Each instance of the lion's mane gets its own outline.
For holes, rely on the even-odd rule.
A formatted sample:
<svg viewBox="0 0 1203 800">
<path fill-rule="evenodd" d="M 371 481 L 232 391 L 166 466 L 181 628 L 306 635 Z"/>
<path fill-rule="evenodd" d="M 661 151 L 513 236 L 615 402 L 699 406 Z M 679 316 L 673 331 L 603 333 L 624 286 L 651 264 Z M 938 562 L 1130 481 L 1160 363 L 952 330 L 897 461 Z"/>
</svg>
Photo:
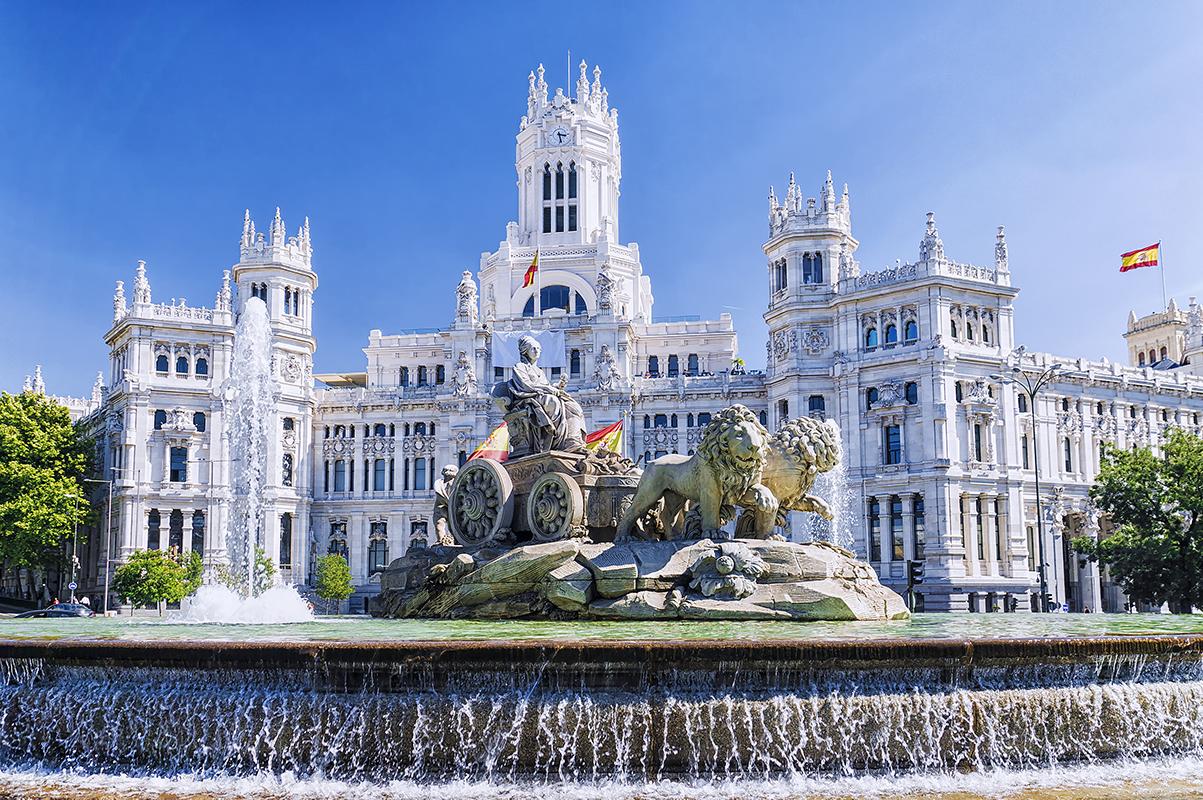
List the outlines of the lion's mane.
<svg viewBox="0 0 1203 800">
<path fill-rule="evenodd" d="M 704 431 L 697 452 L 698 457 L 715 474 L 721 487 L 725 506 L 736 502 L 753 486 L 761 482 L 762 472 L 768 452 L 767 447 L 769 435 L 753 413 L 743 405 L 736 404 L 725 409 L 715 416 Z M 754 463 L 736 461 L 731 455 L 728 442 L 736 428 L 747 425 L 757 431 L 766 446 L 761 448 Z"/>
</svg>

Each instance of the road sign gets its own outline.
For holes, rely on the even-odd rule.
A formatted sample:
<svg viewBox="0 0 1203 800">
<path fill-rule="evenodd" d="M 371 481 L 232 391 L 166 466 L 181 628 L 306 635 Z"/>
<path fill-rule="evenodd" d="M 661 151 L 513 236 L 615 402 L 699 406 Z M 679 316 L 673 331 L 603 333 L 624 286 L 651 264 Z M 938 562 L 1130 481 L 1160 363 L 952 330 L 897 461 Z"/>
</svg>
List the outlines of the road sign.
<svg viewBox="0 0 1203 800">
<path fill-rule="evenodd" d="M 77 583 L 73 581 L 68 584 L 68 588 L 73 591 L 77 589 L 78 587 Z"/>
</svg>

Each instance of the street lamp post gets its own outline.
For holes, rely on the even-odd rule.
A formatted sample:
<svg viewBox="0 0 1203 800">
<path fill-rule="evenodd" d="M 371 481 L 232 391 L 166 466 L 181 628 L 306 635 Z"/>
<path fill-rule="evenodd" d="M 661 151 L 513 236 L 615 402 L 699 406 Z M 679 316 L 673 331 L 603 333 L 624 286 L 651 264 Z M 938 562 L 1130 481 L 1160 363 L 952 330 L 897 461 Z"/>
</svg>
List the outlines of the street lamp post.
<svg viewBox="0 0 1203 800">
<path fill-rule="evenodd" d="M 1040 611 L 1045 613 L 1049 612 L 1048 593 L 1047 568 L 1043 519 L 1043 510 L 1041 505 L 1039 447 L 1036 406 L 1038 394 L 1048 383 L 1060 373 L 1061 365 L 1054 363 L 1038 373 L 1031 374 L 1022 370 L 1018 362 L 1022 357 L 1024 350 L 1022 346 L 1014 351 L 1017 363 L 1011 367 L 1010 373 L 1006 375 L 991 375 L 992 379 L 1016 385 L 1027 394 L 1029 401 L 1029 410 L 1032 420 L 1033 450 L 1033 461 L 1035 476 L 1035 491 L 1038 533 L 1038 539 L 1040 599 L 1039 603 Z"/>
<path fill-rule="evenodd" d="M 73 515 L 73 531 L 71 565 L 71 579 L 68 587 L 71 593 L 70 598 L 70 602 L 75 603 L 75 591 L 77 572 L 78 559 L 77 552 L 78 528 L 78 508 L 80 497 L 78 494 L 66 494 L 63 499 L 73 499 L 75 502 L 75 512 Z M 60 596 L 62 587 L 60 574 Z"/>
<path fill-rule="evenodd" d="M 104 542 L 104 577 L 103 588 L 102 613 L 107 616 L 109 600 L 111 553 L 112 518 L 113 504 L 113 480 L 95 479 L 84 479 L 85 483 L 107 484 L 107 497 L 106 522 Z M 117 473 L 121 471 L 118 467 L 111 467 L 112 472 Z"/>
</svg>

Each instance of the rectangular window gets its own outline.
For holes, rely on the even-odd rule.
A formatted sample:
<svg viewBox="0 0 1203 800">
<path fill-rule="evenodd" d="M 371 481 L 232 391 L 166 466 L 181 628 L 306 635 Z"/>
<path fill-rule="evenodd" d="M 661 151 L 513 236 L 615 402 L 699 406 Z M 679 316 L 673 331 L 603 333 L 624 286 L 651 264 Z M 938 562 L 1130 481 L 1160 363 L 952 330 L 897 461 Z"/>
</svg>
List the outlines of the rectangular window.
<svg viewBox="0 0 1203 800">
<path fill-rule="evenodd" d="M 557 206 L 555 209 L 555 228 L 556 232 L 564 232 L 564 206 Z"/>
<path fill-rule="evenodd" d="M 552 232 L 552 208 L 546 205 L 543 209 L 543 232 L 548 233 Z"/>
<path fill-rule="evenodd" d="M 385 490 L 386 481 L 387 477 L 385 460 L 381 459 L 377 459 L 374 464 L 373 479 L 373 490 L 379 492 Z"/>
<path fill-rule="evenodd" d="M 1026 532 L 1027 542 L 1027 564 L 1029 572 L 1035 572 L 1037 569 L 1037 544 L 1035 536 L 1035 530 L 1033 526 L 1027 526 Z"/>
<path fill-rule="evenodd" d="M 172 447 L 170 450 L 170 461 L 169 480 L 172 482 L 178 482 L 182 483 L 187 481 L 187 469 L 188 449 L 185 447 Z"/>
<path fill-rule="evenodd" d="M 896 561 L 901 561 L 905 559 L 904 550 L 902 504 L 901 498 L 895 497 L 891 499 L 890 512 L 892 559 Z"/>
<path fill-rule="evenodd" d="M 280 518 L 279 562 L 279 566 L 283 567 L 287 567 L 291 566 L 292 537 L 292 515 L 289 513 L 283 513 Z"/>
<path fill-rule="evenodd" d="M 334 492 L 342 492 L 346 491 L 346 462 L 342 459 L 335 461 L 334 468 Z"/>
<path fill-rule="evenodd" d="M 562 367 L 550 367 L 551 379 L 554 381 L 558 381 L 562 374 Z"/>
<path fill-rule="evenodd" d="M 1028 436 L 1025 434 L 1021 436 L 1021 450 L 1022 468 L 1026 470 L 1030 468 L 1029 459 L 1029 443 Z"/>
<path fill-rule="evenodd" d="M 985 544 L 984 510 L 981 498 L 978 498 L 976 502 L 977 552 L 978 559 L 984 561 L 986 549 Z"/>
<path fill-rule="evenodd" d="M 355 491 L 355 460 L 351 460 L 347 463 L 349 464 L 348 487 L 348 491 L 353 492 Z"/>
<path fill-rule="evenodd" d="M 422 491 L 426 489 L 426 459 L 419 458 L 415 460 L 414 489 L 418 491 Z"/>
<path fill-rule="evenodd" d="M 974 460 L 980 462 L 984 461 L 983 456 L 982 428 L 981 424 L 974 424 Z"/>
<path fill-rule="evenodd" d="M 505 371 L 503 367 L 494 367 L 494 381 L 500 381 L 505 379 Z"/>
<path fill-rule="evenodd" d="M 568 231 L 577 231 L 577 206 L 571 203 L 568 207 Z"/>
<path fill-rule="evenodd" d="M 877 562 L 881 560 L 881 529 L 880 510 L 878 501 L 874 500 L 869 503 L 869 561 Z"/>
<path fill-rule="evenodd" d="M 914 532 L 913 551 L 915 560 L 923 560 L 925 556 L 925 499 L 921 496 L 914 497 Z"/>
<path fill-rule="evenodd" d="M 995 505 L 995 556 L 997 561 L 1002 562 L 1003 558 L 1004 545 L 1003 515 L 1004 509 L 1002 506 L 1002 501 L 994 501 Z"/>
<path fill-rule="evenodd" d="M 890 465 L 902 464 L 902 457 L 901 428 L 897 425 L 887 425 L 885 428 L 885 464 Z"/>
</svg>

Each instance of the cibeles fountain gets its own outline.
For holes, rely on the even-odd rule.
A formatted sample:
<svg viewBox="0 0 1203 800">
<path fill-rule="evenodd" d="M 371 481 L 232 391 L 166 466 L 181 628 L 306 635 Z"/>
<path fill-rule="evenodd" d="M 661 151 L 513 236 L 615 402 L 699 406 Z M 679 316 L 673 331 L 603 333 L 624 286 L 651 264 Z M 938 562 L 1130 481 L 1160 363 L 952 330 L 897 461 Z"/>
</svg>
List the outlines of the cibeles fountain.
<svg viewBox="0 0 1203 800">
<path fill-rule="evenodd" d="M 586 448 L 583 411 L 561 382 L 552 384 L 538 365 L 539 342 L 526 335 L 519 341 L 520 360 L 509 379 L 495 384 L 492 393 L 510 431 L 509 459 L 472 458 L 456 473 L 450 487 L 439 492 L 438 521 L 446 520 L 452 541 L 413 547 L 386 571 L 374 614 L 395 617 L 518 619 L 709 620 L 889 620 L 909 617 L 903 598 L 881 584 L 872 568 L 838 545 L 822 541 L 797 544 L 778 535 L 789 512 L 811 512 L 830 520 L 832 509 L 811 492 L 817 478 L 839 463 L 839 434 L 833 423 L 799 417 L 770 435 L 750 410 L 738 404 L 722 410 L 708 423 L 694 456 L 664 455 L 640 470 L 628 459 L 609 450 Z"/>
</svg>

